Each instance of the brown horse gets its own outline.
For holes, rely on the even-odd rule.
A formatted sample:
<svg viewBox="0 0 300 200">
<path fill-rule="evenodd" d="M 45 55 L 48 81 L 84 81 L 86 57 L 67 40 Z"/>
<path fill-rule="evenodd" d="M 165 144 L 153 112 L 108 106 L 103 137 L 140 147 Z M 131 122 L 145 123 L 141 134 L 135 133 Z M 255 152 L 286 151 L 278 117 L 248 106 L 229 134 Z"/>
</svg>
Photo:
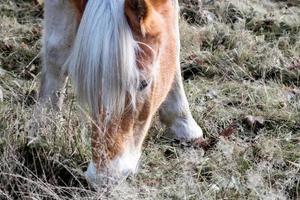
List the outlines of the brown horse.
<svg viewBox="0 0 300 200">
<path fill-rule="evenodd" d="M 45 0 L 45 17 L 43 45 L 44 62 L 40 92 L 40 102 L 45 103 L 49 100 L 54 108 L 60 109 L 62 101 L 62 95 L 68 75 L 70 75 L 78 97 L 81 103 L 89 111 L 93 124 L 91 143 L 92 143 L 92 160 L 86 173 L 88 179 L 94 183 L 100 183 L 104 175 L 110 177 L 116 177 L 125 176 L 136 170 L 141 153 L 142 144 L 151 123 L 151 119 L 158 109 L 161 120 L 178 139 L 185 140 L 192 140 L 202 137 L 202 131 L 193 118 L 191 114 L 183 87 L 180 68 L 179 55 L 180 47 L 178 21 L 178 0 Z"/>
</svg>

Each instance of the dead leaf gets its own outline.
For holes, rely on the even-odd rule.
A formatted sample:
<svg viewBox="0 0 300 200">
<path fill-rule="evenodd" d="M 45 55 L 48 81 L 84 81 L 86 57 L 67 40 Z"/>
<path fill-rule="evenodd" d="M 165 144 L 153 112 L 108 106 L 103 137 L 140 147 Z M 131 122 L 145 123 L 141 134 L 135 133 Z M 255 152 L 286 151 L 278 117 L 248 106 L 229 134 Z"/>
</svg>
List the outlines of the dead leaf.
<svg viewBox="0 0 300 200">
<path fill-rule="evenodd" d="M 206 139 L 200 138 L 193 141 L 192 146 L 197 148 L 201 148 L 205 151 L 207 151 L 214 148 L 220 139 L 221 137 L 226 139 L 227 138 L 231 136 L 236 131 L 237 127 L 236 123 L 232 123 L 219 134 L 219 137 Z"/>
<path fill-rule="evenodd" d="M 207 151 L 215 147 L 218 141 L 218 139 L 217 138 L 213 138 L 207 139 L 206 139 L 201 138 L 194 140 L 192 144 L 193 147 L 196 148 L 201 148 L 205 151 Z"/>
<path fill-rule="evenodd" d="M 236 130 L 236 125 L 237 124 L 233 123 L 230 125 L 222 131 L 219 135 L 220 136 L 225 137 L 223 138 L 227 138 L 231 136 Z"/>
</svg>

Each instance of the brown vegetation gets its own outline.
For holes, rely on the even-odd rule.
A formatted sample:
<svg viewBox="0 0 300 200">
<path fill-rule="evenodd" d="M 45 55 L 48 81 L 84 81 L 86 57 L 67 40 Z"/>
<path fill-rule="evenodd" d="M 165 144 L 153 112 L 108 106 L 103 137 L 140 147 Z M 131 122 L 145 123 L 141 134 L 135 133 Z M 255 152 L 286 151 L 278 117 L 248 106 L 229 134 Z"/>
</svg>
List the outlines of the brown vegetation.
<svg viewBox="0 0 300 200">
<path fill-rule="evenodd" d="M 181 59 L 186 90 L 195 119 L 203 127 L 208 143 L 205 150 L 194 144 L 180 143 L 166 137 L 165 131 L 156 119 L 145 143 L 139 173 L 107 193 L 92 190 L 85 181 L 83 173 L 91 156 L 87 124 L 83 121 L 70 86 L 62 114 L 58 116 L 46 115 L 47 121 L 38 138 L 30 135 L 28 126 L 34 105 L 41 63 L 40 59 L 42 20 L 42 7 L 33 0 L 0 0 L 0 165 L 0 199 L 94 199 L 98 198 L 131 199 L 300 199 L 300 93 L 300 12 L 299 1 L 245 0 L 205 0 L 201 3 L 195 0 L 181 0 L 181 27 L 182 50 Z"/>
</svg>

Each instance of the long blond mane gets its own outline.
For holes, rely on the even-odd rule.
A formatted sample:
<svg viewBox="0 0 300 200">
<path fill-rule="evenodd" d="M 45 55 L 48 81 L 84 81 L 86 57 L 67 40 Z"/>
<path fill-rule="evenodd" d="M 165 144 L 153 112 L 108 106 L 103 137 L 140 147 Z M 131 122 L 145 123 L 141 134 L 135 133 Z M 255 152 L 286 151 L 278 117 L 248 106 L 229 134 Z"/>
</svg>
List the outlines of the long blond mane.
<svg viewBox="0 0 300 200">
<path fill-rule="evenodd" d="M 78 96 L 81 102 L 88 107 L 93 117 L 97 120 L 100 110 L 104 111 L 107 119 L 110 119 L 123 113 L 128 100 L 132 101 L 129 104 L 134 107 L 135 105 L 136 94 L 139 86 L 139 71 L 136 65 L 136 52 L 138 48 L 137 42 L 134 39 L 126 18 L 124 12 L 124 0 L 89 0 L 86 6 L 78 31 L 73 49 L 69 58 L 66 64 L 67 65 Z"/>
</svg>

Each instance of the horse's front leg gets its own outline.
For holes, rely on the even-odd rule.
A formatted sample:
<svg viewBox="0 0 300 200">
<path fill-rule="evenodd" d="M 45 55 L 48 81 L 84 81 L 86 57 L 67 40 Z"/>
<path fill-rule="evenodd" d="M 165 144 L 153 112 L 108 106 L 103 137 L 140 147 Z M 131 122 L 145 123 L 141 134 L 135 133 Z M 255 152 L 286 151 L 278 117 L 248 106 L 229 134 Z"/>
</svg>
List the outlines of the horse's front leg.
<svg viewBox="0 0 300 200">
<path fill-rule="evenodd" d="M 166 99 L 160 108 L 159 113 L 161 122 L 165 124 L 168 128 L 171 134 L 174 134 L 176 138 L 185 141 L 189 141 L 203 137 L 202 129 L 199 126 L 195 121 L 191 113 L 186 95 L 183 86 L 180 69 L 178 67 L 176 76 L 174 81 L 173 86 Z"/>
<path fill-rule="evenodd" d="M 176 138 L 182 140 L 189 141 L 203 137 L 202 129 L 199 126 L 195 121 L 191 113 L 186 95 L 183 87 L 183 83 L 181 75 L 180 58 L 180 40 L 178 15 L 179 11 L 179 6 L 177 0 L 173 0 L 173 4 L 174 8 L 177 12 L 175 12 L 174 21 L 174 31 L 176 34 L 177 52 L 176 75 L 173 84 L 172 88 L 164 102 L 161 106 L 159 111 L 160 117 L 161 122 L 165 124 L 169 129 L 171 134 L 174 134 Z"/>
<path fill-rule="evenodd" d="M 70 53 L 76 33 L 77 25 L 78 24 L 77 17 L 77 11 L 71 0 L 45 0 L 45 12 L 43 42 L 43 66 L 41 79 L 41 83 L 39 95 L 39 103 L 44 104 L 49 104 L 56 110 L 60 110 L 62 103 L 64 90 L 67 78 L 67 69 L 63 68 L 64 64 Z"/>
</svg>

